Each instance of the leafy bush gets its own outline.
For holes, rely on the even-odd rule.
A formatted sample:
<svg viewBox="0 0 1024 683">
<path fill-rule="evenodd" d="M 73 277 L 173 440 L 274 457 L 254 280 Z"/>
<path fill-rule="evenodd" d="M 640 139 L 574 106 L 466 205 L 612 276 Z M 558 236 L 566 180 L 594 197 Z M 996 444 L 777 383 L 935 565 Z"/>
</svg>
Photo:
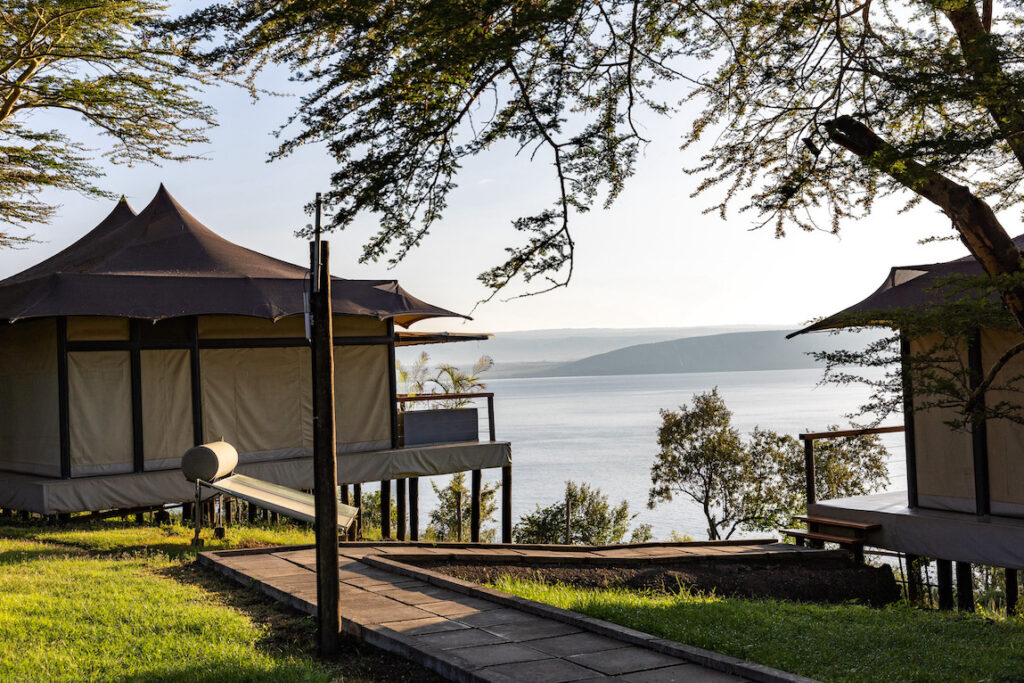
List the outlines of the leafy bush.
<svg viewBox="0 0 1024 683">
<path fill-rule="evenodd" d="M 569 544 L 601 545 L 619 543 L 630 533 L 630 542 L 646 542 L 652 537 L 650 525 L 645 524 L 639 525 L 630 532 L 630 524 L 638 514 L 630 514 L 628 501 L 624 500 L 614 507 L 609 504 L 607 495 L 585 483 L 579 484 L 567 480 L 564 499 L 544 508 L 537 505 L 535 511 L 522 517 L 513 530 L 513 540 L 517 543 L 538 543 L 557 544 L 566 542 L 566 505 L 569 504 Z"/>
</svg>

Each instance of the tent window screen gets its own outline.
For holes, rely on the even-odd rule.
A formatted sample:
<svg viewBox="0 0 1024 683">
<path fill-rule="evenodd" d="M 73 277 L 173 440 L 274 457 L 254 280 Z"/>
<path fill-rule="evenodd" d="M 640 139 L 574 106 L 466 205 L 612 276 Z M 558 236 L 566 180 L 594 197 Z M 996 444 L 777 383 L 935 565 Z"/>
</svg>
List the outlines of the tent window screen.
<svg viewBox="0 0 1024 683">
<path fill-rule="evenodd" d="M 390 448 L 390 411 L 388 349 L 382 345 L 335 346 L 335 385 L 338 452 L 350 452 Z"/>
<path fill-rule="evenodd" d="M 183 453 L 194 444 L 192 412 L 190 365 L 188 350 L 141 350 L 142 409 L 145 468 L 151 470 L 178 467 Z"/>
<path fill-rule="evenodd" d="M 82 476 L 133 471 L 132 417 L 130 355 L 127 351 L 68 353 L 70 451 L 72 476 Z"/>
<path fill-rule="evenodd" d="M 914 411 L 915 453 L 917 468 L 919 503 L 921 507 L 970 512 L 975 511 L 973 452 L 971 435 L 964 430 L 954 431 L 946 422 L 957 417 L 955 409 L 933 407 Z M 911 342 L 911 354 L 919 354 L 934 347 L 939 340 L 933 335 Z M 960 359 L 951 359 L 950 363 L 967 367 L 966 349 L 959 349 Z M 915 407 L 934 399 L 914 391 Z"/>
<path fill-rule="evenodd" d="M 60 476 L 59 415 L 57 381 L 56 322 L 50 320 L 28 321 L 0 325 L 0 416 L 0 469 L 47 476 Z"/>
<path fill-rule="evenodd" d="M 992 514 L 1024 517 L 1024 426 L 1007 419 L 990 419 L 986 424 L 989 465 L 991 508 Z M 1009 361 L 996 378 L 995 385 L 1003 387 L 1003 391 L 990 390 L 985 399 L 992 406 L 1004 401 L 1020 411 L 1024 401 L 1024 356 L 1018 355 Z M 991 367 L 1002 354 L 1021 340 L 1020 334 L 986 329 L 982 331 L 982 363 L 986 368 Z"/>
<path fill-rule="evenodd" d="M 203 398 L 204 436 L 206 440 L 225 440 L 234 445 L 240 454 L 287 450 L 312 446 L 305 442 L 304 421 L 311 421 L 311 373 L 308 348 L 257 348 L 252 349 L 208 349 L 201 351 L 200 359 Z"/>
</svg>

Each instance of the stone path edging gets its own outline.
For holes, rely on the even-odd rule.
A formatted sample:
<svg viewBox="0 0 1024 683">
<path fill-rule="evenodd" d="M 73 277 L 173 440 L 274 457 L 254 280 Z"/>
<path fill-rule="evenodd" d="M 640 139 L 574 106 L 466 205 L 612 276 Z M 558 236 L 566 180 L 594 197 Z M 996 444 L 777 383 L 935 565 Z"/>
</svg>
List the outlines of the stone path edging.
<svg viewBox="0 0 1024 683">
<path fill-rule="evenodd" d="M 361 558 L 361 562 L 383 570 L 417 579 L 473 597 L 483 598 L 509 607 L 572 625 L 582 629 L 610 637 L 699 664 L 707 668 L 747 678 L 760 683 L 817 683 L 815 680 L 730 656 L 665 639 L 640 631 L 564 609 L 516 596 L 443 574 L 404 563 L 395 558 L 410 559 L 417 556 L 425 560 L 437 560 L 437 555 L 410 555 L 388 556 L 369 555 Z"/>
</svg>

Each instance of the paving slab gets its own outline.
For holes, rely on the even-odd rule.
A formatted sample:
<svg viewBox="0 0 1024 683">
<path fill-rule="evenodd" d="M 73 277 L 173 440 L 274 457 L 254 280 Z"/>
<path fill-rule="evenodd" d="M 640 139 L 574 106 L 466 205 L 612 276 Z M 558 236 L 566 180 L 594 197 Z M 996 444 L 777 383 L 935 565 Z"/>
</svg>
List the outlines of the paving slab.
<svg viewBox="0 0 1024 683">
<path fill-rule="evenodd" d="M 573 655 L 566 657 L 569 661 L 605 674 L 612 675 L 641 672 L 647 672 L 651 670 L 680 664 L 680 659 L 644 648 L 632 646 L 607 651 Z"/>
<path fill-rule="evenodd" d="M 478 668 L 510 663 L 552 659 L 549 655 L 523 645 L 514 643 L 501 643 L 490 645 L 483 645 L 451 649 L 451 653 Z"/>
<path fill-rule="evenodd" d="M 503 683 L 512 681 L 536 683 L 564 683 L 588 680 L 595 680 L 595 672 L 562 659 L 553 659 L 505 664 L 488 667 L 476 672 L 486 680 Z M 609 680 L 610 677 L 600 676 Z"/>
<path fill-rule="evenodd" d="M 581 654 L 611 651 L 629 646 L 622 641 L 587 632 L 556 636 L 532 641 L 529 643 L 530 647 L 555 656 L 564 657 Z"/>
</svg>

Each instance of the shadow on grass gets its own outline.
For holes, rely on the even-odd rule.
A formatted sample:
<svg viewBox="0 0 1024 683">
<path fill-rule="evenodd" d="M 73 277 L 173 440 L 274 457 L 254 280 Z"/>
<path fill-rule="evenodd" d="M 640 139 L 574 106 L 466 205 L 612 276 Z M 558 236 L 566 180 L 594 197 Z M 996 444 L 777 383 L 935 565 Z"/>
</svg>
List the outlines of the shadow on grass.
<svg viewBox="0 0 1024 683">
<path fill-rule="evenodd" d="M 56 547 L 32 547 L 34 548 L 15 549 L 0 551 L 0 566 L 20 564 L 22 563 L 45 558 L 61 558 L 65 557 L 69 554 L 68 550 Z"/>
<path fill-rule="evenodd" d="M 172 580 L 199 588 L 209 595 L 212 601 L 242 613 L 261 627 L 262 637 L 255 643 L 261 651 L 272 654 L 284 652 L 316 659 L 316 622 L 314 618 L 298 612 L 274 600 L 254 587 L 243 587 L 193 562 L 166 568 L 155 573 Z M 444 679 L 409 661 L 366 644 L 351 636 L 341 635 L 338 662 L 321 664 L 331 670 L 332 674 L 347 681 L 383 681 L 440 683 Z M 169 672 L 166 679 L 161 671 L 153 677 L 133 680 L 157 681 L 172 680 L 234 680 L 221 674 L 208 677 L 198 676 L 194 678 L 190 672 L 177 674 Z M 280 678 L 242 677 L 238 680 L 283 680 Z"/>
</svg>

